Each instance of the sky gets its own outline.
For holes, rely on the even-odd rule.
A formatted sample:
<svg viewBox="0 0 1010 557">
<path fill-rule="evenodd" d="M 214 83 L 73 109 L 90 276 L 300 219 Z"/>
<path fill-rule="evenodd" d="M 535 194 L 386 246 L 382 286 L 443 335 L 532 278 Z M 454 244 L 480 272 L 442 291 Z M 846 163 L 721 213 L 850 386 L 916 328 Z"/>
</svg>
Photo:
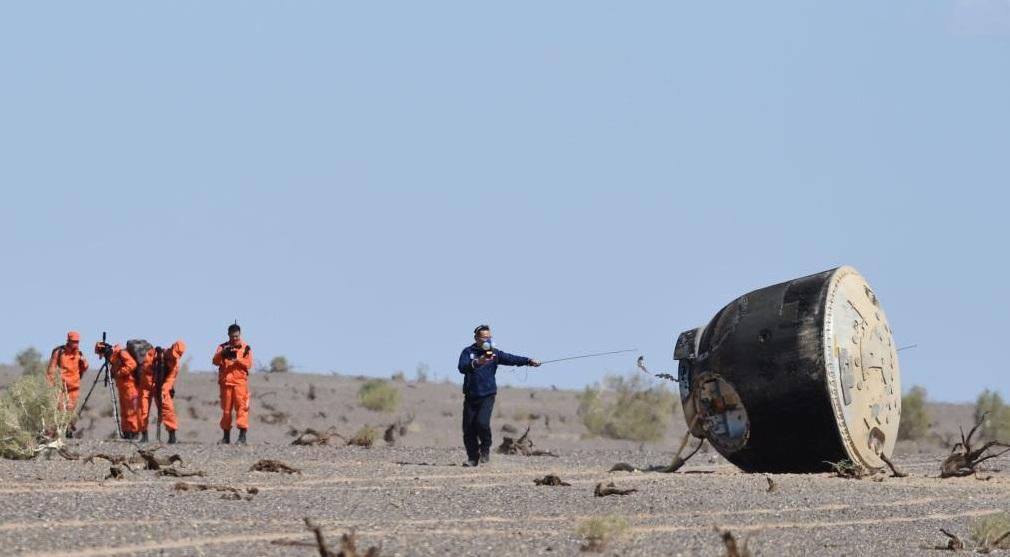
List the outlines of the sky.
<svg viewBox="0 0 1010 557">
<path fill-rule="evenodd" d="M 1007 390 L 1007 189 L 1010 172 L 1010 0 L 912 1 L 885 2 L 594 2 L 175 2 L 3 3 L 0 18 L 0 362 L 30 345 L 48 351 L 76 328 L 89 346 L 106 330 L 117 343 L 140 336 L 160 345 L 184 338 L 195 369 L 209 369 L 213 350 L 236 318 L 259 363 L 284 354 L 300 371 L 385 376 L 426 363 L 433 378 L 457 380 L 456 361 L 478 323 L 490 323 L 500 349 L 542 359 L 636 347 L 656 372 L 673 370 L 672 347 L 679 332 L 704 324 L 727 302 L 753 289 L 849 263 L 875 287 L 899 344 L 918 346 L 900 353 L 903 386 L 923 385 L 934 400 L 969 401 L 984 388 Z M 611 373 L 633 373 L 635 353 L 498 373 L 505 384 L 581 388 Z"/>
</svg>

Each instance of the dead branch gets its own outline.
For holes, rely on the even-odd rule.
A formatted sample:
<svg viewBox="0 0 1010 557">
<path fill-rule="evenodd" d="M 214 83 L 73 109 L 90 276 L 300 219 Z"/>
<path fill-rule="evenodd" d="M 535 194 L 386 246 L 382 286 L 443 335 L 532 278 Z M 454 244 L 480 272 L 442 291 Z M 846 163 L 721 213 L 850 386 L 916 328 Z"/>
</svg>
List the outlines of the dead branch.
<svg viewBox="0 0 1010 557">
<path fill-rule="evenodd" d="M 1001 456 L 1010 452 L 1010 444 L 996 440 L 986 442 L 978 449 L 972 449 L 972 438 L 984 422 L 987 414 L 983 413 L 975 425 L 966 436 L 961 428 L 961 441 L 953 446 L 951 453 L 941 464 L 940 478 L 965 477 L 978 473 L 978 466 L 984 462 Z M 1000 448 L 1005 450 L 997 451 L 992 451 L 993 448 Z"/>
<path fill-rule="evenodd" d="M 654 471 L 665 473 L 673 473 L 677 471 L 701 449 L 706 439 L 701 439 L 697 447 L 684 458 L 680 458 L 680 450 L 670 465 Z M 681 450 L 683 450 L 683 446 L 682 444 Z"/>
<path fill-rule="evenodd" d="M 1009 537 L 1010 537 L 1010 529 L 1000 535 L 996 539 L 987 542 L 986 550 L 997 548 L 1001 547 L 1001 543 Z"/>
<path fill-rule="evenodd" d="M 84 458 L 84 463 L 94 463 L 95 459 L 103 459 L 114 465 L 120 465 L 126 463 L 129 458 L 123 455 L 110 455 L 102 453 L 96 453 Z"/>
<path fill-rule="evenodd" d="M 942 528 L 940 528 L 940 532 L 944 534 L 948 539 L 946 546 L 935 546 L 934 549 L 939 550 L 960 551 L 965 549 L 964 543 L 962 541 L 957 535 L 953 534 Z"/>
<path fill-rule="evenodd" d="M 764 477 L 767 481 L 768 485 L 767 489 L 767 493 L 775 493 L 778 489 L 777 485 L 774 481 L 771 476 L 767 475 Z"/>
<path fill-rule="evenodd" d="M 747 546 L 747 542 L 746 539 L 742 547 L 738 546 L 736 539 L 730 531 L 726 530 L 721 533 L 722 540 L 726 549 L 726 557 L 750 557 L 752 555 Z"/>
<path fill-rule="evenodd" d="M 404 418 L 398 418 L 394 423 L 389 425 L 385 430 L 384 435 L 384 439 L 386 443 L 391 445 L 394 444 L 397 438 L 406 436 L 409 431 L 409 427 L 415 419 L 415 415 L 412 413 Z"/>
<path fill-rule="evenodd" d="M 613 482 L 607 484 L 599 483 L 595 486 L 594 495 L 597 497 L 603 497 L 613 495 L 618 495 L 622 496 L 637 492 L 637 489 L 618 489 Z"/>
<path fill-rule="evenodd" d="M 67 460 L 71 460 L 75 461 L 81 459 L 81 455 L 77 453 L 71 451 L 65 447 L 61 447 L 57 450 L 57 454 Z"/>
<path fill-rule="evenodd" d="M 542 478 L 535 479 L 534 481 L 535 485 L 542 486 L 571 486 L 571 484 L 563 481 L 557 475 L 549 474 Z"/>
<path fill-rule="evenodd" d="M 149 470 L 159 470 L 163 467 L 171 466 L 177 462 L 182 464 L 182 459 L 180 455 L 176 454 L 165 458 L 160 458 L 153 454 L 162 447 L 155 447 L 150 449 L 137 449 L 139 456 L 142 460 L 138 462 L 145 465 L 144 469 Z"/>
<path fill-rule="evenodd" d="M 908 477 L 908 474 L 903 471 L 899 470 L 890 458 L 888 458 L 885 454 L 881 453 L 879 456 L 884 463 L 888 466 L 892 473 L 892 477 L 899 478 L 903 478 Z"/>
<path fill-rule="evenodd" d="M 192 477 L 205 477 L 207 472 L 199 471 L 185 471 L 172 467 L 166 467 L 158 470 L 156 475 L 160 477 L 175 477 L 179 478 Z"/>
<path fill-rule="evenodd" d="M 511 455 L 534 456 L 543 456 L 558 457 L 558 455 L 548 451 L 543 451 L 534 449 L 534 443 L 529 437 L 530 430 L 531 426 L 528 426 L 524 434 L 518 439 L 514 439 L 506 435 L 497 450 L 499 454 Z"/>
<path fill-rule="evenodd" d="M 250 468 L 250 472 L 267 472 L 293 474 L 301 474 L 301 470 L 292 467 L 280 461 L 264 459 L 257 462 Z"/>
<path fill-rule="evenodd" d="M 644 468 L 638 468 L 632 465 L 623 462 L 613 465 L 609 472 L 616 472 L 620 471 L 627 472 L 645 472 L 668 473 L 674 473 L 680 470 L 688 460 L 698 453 L 705 443 L 705 439 L 701 439 L 698 445 L 685 457 L 681 458 L 680 454 L 686 444 L 682 444 L 670 465 L 661 465 L 651 466 Z M 685 443 L 689 440 L 685 437 Z"/>
<path fill-rule="evenodd" d="M 345 440 L 345 438 L 338 434 L 332 427 L 323 433 L 312 428 L 308 428 L 300 432 L 294 429 L 289 433 L 297 437 L 291 444 L 297 446 L 306 446 L 329 445 L 333 437 Z"/>
<path fill-rule="evenodd" d="M 371 547 L 363 553 L 359 553 L 356 546 L 354 531 L 342 535 L 340 551 L 335 553 L 329 548 L 325 541 L 321 527 L 313 523 L 308 517 L 304 519 L 307 528 L 313 532 L 316 541 L 315 545 L 319 552 L 320 557 L 381 557 L 381 550 L 377 547 Z"/>
<path fill-rule="evenodd" d="M 183 482 L 177 482 L 174 487 L 174 491 L 211 491 L 224 492 L 220 499 L 237 501 L 239 500 L 252 501 L 254 495 L 259 493 L 258 488 L 252 487 L 246 489 L 244 493 L 248 494 L 243 497 L 241 489 L 229 486 L 218 486 L 207 484 L 194 484 Z"/>
<path fill-rule="evenodd" d="M 174 491 L 214 491 L 234 493 L 239 493 L 240 489 L 230 486 L 219 486 L 208 484 L 196 484 L 184 482 L 177 482 L 174 486 Z"/>
</svg>

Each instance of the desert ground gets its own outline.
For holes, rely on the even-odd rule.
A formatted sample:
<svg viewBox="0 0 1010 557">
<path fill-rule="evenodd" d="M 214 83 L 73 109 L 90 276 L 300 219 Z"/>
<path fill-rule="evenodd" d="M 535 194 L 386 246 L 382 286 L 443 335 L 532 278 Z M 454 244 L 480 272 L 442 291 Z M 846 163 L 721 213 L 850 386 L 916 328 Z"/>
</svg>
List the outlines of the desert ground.
<svg viewBox="0 0 1010 557">
<path fill-rule="evenodd" d="M 979 517 L 1010 510 L 1010 475 L 1001 471 L 1007 460 L 991 461 L 990 471 L 979 477 L 939 480 L 939 464 L 947 452 L 940 444 L 973 419 L 971 405 L 932 404 L 936 441 L 900 444 L 894 459 L 910 476 L 854 480 L 823 474 L 768 476 L 742 473 L 710 450 L 702 451 L 677 473 L 608 472 L 619 461 L 639 467 L 669 463 L 685 427 L 678 415 L 663 442 L 642 443 L 585 437 L 586 430 L 576 417 L 577 392 L 551 389 L 501 388 L 493 427 L 498 445 L 506 423 L 522 432 L 529 424 L 535 447 L 558 456 L 494 456 L 490 465 L 464 469 L 460 433 L 461 392 L 456 384 L 396 382 L 403 399 L 395 413 L 372 412 L 359 407 L 356 394 L 364 378 L 308 374 L 252 374 L 250 445 L 217 446 L 219 411 L 214 373 L 184 373 L 176 384 L 181 443 L 160 448 L 155 455 L 182 457 L 171 468 L 184 473 L 205 472 L 205 476 L 170 477 L 134 464 L 118 479 L 110 479 L 110 461 L 84 458 L 95 453 L 133 457 L 138 446 L 110 437 L 114 429 L 107 392 L 97 392 L 79 424 L 81 438 L 68 441 L 68 448 L 83 457 L 0 462 L 0 554 L 34 556 L 319 555 L 305 518 L 317 523 L 334 553 L 344 533 L 354 531 L 359 549 L 380 545 L 382 555 L 578 555 L 585 540 L 575 530 L 590 517 L 618 515 L 628 522 L 626 533 L 603 548 L 605 555 L 726 555 L 720 532 L 729 530 L 756 555 L 923 555 L 946 543 L 940 527 L 968 539 L 969 524 Z M 362 425 L 385 426 L 414 417 L 391 445 L 380 437 L 372 448 L 349 446 L 336 435 L 328 445 L 292 446 L 292 430 L 329 430 L 350 438 Z M 261 459 L 276 459 L 301 471 L 293 474 L 249 471 Z M 593 488 L 600 482 L 638 491 L 622 496 L 595 497 Z M 571 486 L 537 486 L 533 480 L 555 473 Z M 176 489 L 179 482 L 223 488 L 201 491 Z M 0 369 L 0 385 L 17 377 L 17 369 Z"/>
</svg>

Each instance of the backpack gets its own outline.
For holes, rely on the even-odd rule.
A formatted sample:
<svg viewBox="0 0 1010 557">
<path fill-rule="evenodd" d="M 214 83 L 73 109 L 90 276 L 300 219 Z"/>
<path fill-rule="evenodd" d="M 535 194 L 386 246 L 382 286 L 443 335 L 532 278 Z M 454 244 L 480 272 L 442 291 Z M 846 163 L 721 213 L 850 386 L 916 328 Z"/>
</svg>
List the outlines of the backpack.
<svg viewBox="0 0 1010 557">
<path fill-rule="evenodd" d="M 126 345 L 126 349 L 133 358 L 137 362 L 137 366 L 134 372 L 134 380 L 139 386 L 144 360 L 147 354 L 154 347 L 147 340 L 141 339 L 132 339 L 127 341 Z"/>
</svg>

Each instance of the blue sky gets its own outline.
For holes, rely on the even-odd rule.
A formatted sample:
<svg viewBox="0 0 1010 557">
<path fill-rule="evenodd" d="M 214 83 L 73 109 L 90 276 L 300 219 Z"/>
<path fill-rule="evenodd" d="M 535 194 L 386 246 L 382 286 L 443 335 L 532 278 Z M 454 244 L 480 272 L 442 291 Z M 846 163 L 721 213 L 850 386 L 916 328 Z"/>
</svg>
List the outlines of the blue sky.
<svg viewBox="0 0 1010 557">
<path fill-rule="evenodd" d="M 1010 1 L 966 0 L 956 2 L 759 3 L 674 2 L 426 3 L 235 2 L 6 4 L 0 9 L 0 248 L 4 263 L 1 275 L 0 361 L 31 344 L 48 350 L 72 327 L 90 344 L 106 329 L 117 342 L 140 335 L 161 344 L 185 338 L 196 368 L 208 368 L 212 350 L 237 317 L 261 362 L 283 353 L 302 370 L 386 375 L 427 362 L 435 375 L 455 378 L 455 361 L 476 323 L 489 322 L 502 349 L 545 359 L 583 352 L 639 347 L 654 369 L 670 368 L 675 335 L 707 321 L 723 304 L 752 289 L 847 263 L 859 268 L 877 290 L 900 343 L 919 347 L 902 353 L 903 383 L 925 385 L 935 400 L 970 400 L 984 387 L 1005 388 L 1007 187 L 1010 170 Z M 580 386 L 634 368 L 633 354 L 502 374 L 514 384 Z"/>
</svg>

